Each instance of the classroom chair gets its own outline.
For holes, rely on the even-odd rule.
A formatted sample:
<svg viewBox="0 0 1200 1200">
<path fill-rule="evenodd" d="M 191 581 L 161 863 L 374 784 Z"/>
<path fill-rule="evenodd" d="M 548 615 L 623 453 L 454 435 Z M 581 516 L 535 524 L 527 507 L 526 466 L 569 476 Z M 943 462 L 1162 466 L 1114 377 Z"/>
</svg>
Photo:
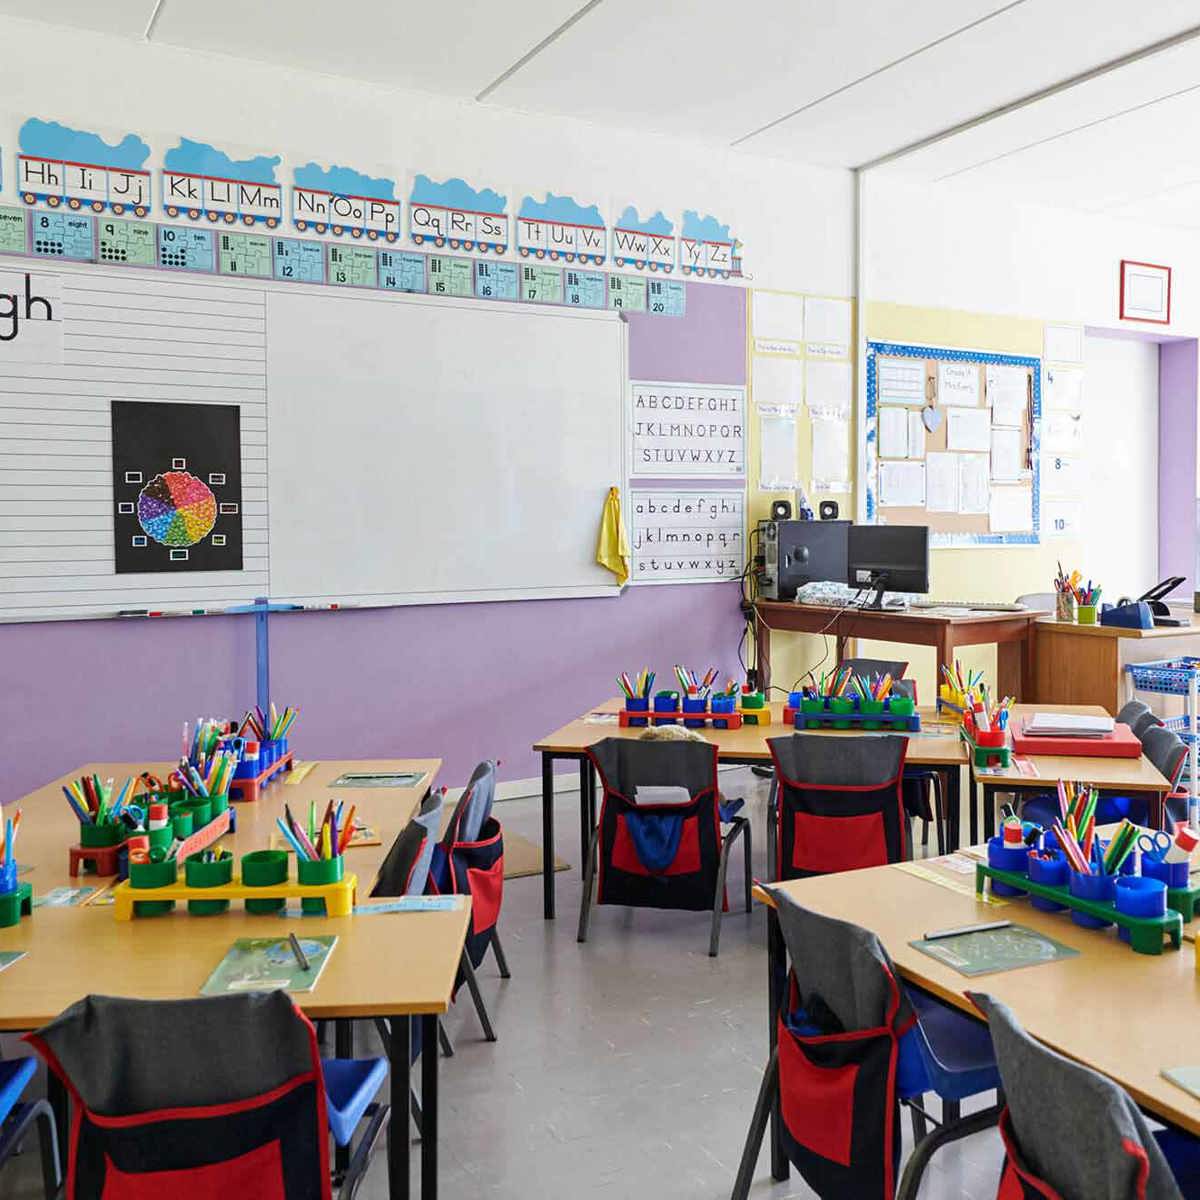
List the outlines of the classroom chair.
<svg viewBox="0 0 1200 1200">
<path fill-rule="evenodd" d="M 1118 1085 L 1092 1069 L 1067 1059 L 1026 1034 L 1009 1007 L 985 994 L 967 994 L 987 1017 L 1007 1103 L 1000 1115 L 999 1123 L 1005 1154 L 997 1200 L 1175 1200 L 1196 1196 L 1196 1140 L 1173 1131 L 1152 1132 L 1136 1104 Z"/>
<path fill-rule="evenodd" d="M 1016 597 L 1015 602 L 1030 610 L 1039 610 L 1054 613 L 1057 607 L 1057 598 L 1055 592 L 1043 592 L 1023 594 Z"/>
<path fill-rule="evenodd" d="M 800 732 L 767 740 L 778 782 L 774 806 L 768 815 L 772 879 L 788 879 L 903 861 L 909 856 L 901 785 L 908 738 L 892 734 L 850 735 L 836 738 Z"/>
<path fill-rule="evenodd" d="M 46 1100 L 22 1101 L 21 1096 L 36 1072 L 37 1060 L 30 1056 L 0 1062 L 0 1172 L 6 1162 L 17 1153 L 30 1129 L 36 1124 L 40 1152 L 45 1200 L 55 1200 L 60 1186 L 59 1157 L 57 1133 L 52 1110 Z"/>
<path fill-rule="evenodd" d="M 746 1199 L 771 1109 L 779 1101 L 781 1150 L 819 1197 L 859 1197 L 886 1200 L 894 1195 L 901 1148 L 899 1105 L 911 1107 L 916 1149 L 924 1148 L 922 1168 L 938 1147 L 995 1124 L 1001 1108 L 998 1104 L 961 1119 L 960 1104 L 966 1098 L 999 1089 L 1000 1081 L 986 1026 L 933 998 L 904 987 L 878 937 L 864 928 L 805 909 L 781 889 L 771 889 L 791 970 L 772 986 L 781 999 L 779 1013 L 773 1014 L 775 1043 L 760 1089 L 732 1194 L 733 1200 Z M 928 1135 L 923 1098 L 931 1093 L 942 1099 L 942 1119 L 936 1132 Z"/>
<path fill-rule="evenodd" d="M 327 1105 L 314 1028 L 284 991 L 274 991 L 175 1001 L 156 1001 L 90 996 L 72 1005 L 49 1024 L 26 1037 L 66 1089 L 73 1103 L 66 1200 L 104 1195 L 136 1200 L 175 1196 L 271 1197 L 275 1200 L 331 1200 Z"/>
<path fill-rule="evenodd" d="M 712 912 L 708 955 L 718 955 L 722 915 L 727 907 L 725 880 L 733 843 L 743 838 L 746 912 L 752 909 L 751 837 L 748 819 L 737 814 L 742 802 L 722 803 L 717 780 L 717 747 L 707 743 L 687 741 L 637 741 L 607 737 L 589 749 L 589 756 L 602 784 L 603 794 L 598 823 L 591 839 L 586 864 L 577 940 L 586 942 L 595 880 L 597 904 Z M 673 787 L 684 787 L 691 799 L 681 804 L 638 803 L 638 787 Z"/>
<path fill-rule="evenodd" d="M 1134 729 L 1139 719 L 1151 711 L 1149 705 L 1142 701 L 1135 699 L 1131 699 L 1120 709 L 1114 719 L 1116 723 L 1124 724 Z"/>
</svg>

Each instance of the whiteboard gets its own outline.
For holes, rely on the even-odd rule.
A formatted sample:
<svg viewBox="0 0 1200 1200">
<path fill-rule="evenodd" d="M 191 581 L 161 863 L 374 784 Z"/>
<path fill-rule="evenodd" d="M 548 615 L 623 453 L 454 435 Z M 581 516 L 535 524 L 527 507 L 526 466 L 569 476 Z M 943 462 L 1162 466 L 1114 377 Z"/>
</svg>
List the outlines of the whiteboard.
<svg viewBox="0 0 1200 1200">
<path fill-rule="evenodd" d="M 622 409 L 626 375 L 626 328 L 618 313 L 419 296 L 271 289 L 266 294 L 270 595 L 277 601 L 307 603 L 409 604 L 618 594 L 612 575 L 595 563 L 596 533 L 607 488 L 621 485 L 623 461 Z"/>
</svg>

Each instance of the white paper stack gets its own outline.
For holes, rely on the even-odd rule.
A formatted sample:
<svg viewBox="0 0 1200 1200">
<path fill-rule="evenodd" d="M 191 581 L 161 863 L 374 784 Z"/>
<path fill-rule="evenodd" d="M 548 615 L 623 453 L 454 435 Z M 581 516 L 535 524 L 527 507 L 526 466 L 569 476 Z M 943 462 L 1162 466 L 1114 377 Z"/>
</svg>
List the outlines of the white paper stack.
<svg viewBox="0 0 1200 1200">
<path fill-rule="evenodd" d="M 1066 737 L 1100 737 L 1111 735 L 1114 729 L 1114 719 L 1109 716 L 1092 716 L 1073 714 L 1047 713 L 1035 713 L 1033 717 L 1025 722 L 1024 731 L 1027 736 Z"/>
</svg>

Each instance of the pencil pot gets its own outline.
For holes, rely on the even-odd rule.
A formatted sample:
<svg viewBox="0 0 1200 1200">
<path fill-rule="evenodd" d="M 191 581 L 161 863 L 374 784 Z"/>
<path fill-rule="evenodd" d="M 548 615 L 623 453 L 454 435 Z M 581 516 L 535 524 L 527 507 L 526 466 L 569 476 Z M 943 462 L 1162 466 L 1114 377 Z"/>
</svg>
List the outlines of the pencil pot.
<svg viewBox="0 0 1200 1200">
<path fill-rule="evenodd" d="M 234 771 L 234 779 L 256 779 L 263 769 L 260 746 L 258 742 L 246 741 L 242 755 Z"/>
<path fill-rule="evenodd" d="M 803 691 L 791 691 L 788 697 L 788 707 L 795 711 L 801 711 L 805 698 Z"/>
<path fill-rule="evenodd" d="M 119 823 L 101 825 L 80 823 L 80 834 L 79 845 L 86 848 L 98 848 L 115 846 L 121 843 L 125 837 L 125 826 Z"/>
<path fill-rule="evenodd" d="M 1054 886 L 1064 886 L 1068 884 L 1069 867 L 1065 858 L 1059 850 L 1049 851 L 1050 857 L 1040 857 L 1031 853 L 1028 858 L 1028 873 L 1031 881 Z M 1031 894 L 1030 901 L 1032 906 L 1042 911 L 1053 912 L 1065 910 L 1066 905 Z"/>
<path fill-rule="evenodd" d="M 625 711 L 629 713 L 643 713 L 649 711 L 650 701 L 645 697 L 628 697 L 625 702 Z M 649 723 L 645 717 L 631 718 L 628 723 L 630 727 L 640 728 L 645 726 Z"/>
<path fill-rule="evenodd" d="M 7 927 L 17 925 L 21 917 L 22 896 L 18 889 L 17 866 L 15 861 L 0 867 L 0 927 Z"/>
<path fill-rule="evenodd" d="M 1189 885 L 1189 870 L 1190 864 L 1187 860 L 1177 863 L 1167 863 L 1143 854 L 1142 861 L 1142 876 L 1158 880 L 1165 883 L 1168 888 L 1177 889 L 1186 889 Z"/>
<path fill-rule="evenodd" d="M 278 850 L 258 850 L 244 855 L 241 860 L 242 882 L 246 887 L 267 887 L 285 884 L 288 878 L 288 853 Z M 245 900 L 245 908 L 248 913 L 261 915 L 274 913 L 285 907 L 287 900 L 281 898 L 262 900 Z"/>
<path fill-rule="evenodd" d="M 884 711 L 885 701 L 881 700 L 873 700 L 861 699 L 860 704 L 860 709 L 865 718 L 878 715 L 882 715 Z M 866 730 L 879 730 L 882 724 L 881 720 L 863 719 L 862 728 Z"/>
<path fill-rule="evenodd" d="M 158 849 L 165 851 L 169 848 L 176 835 L 173 822 L 169 822 L 164 828 L 146 831 L 146 836 L 151 850 Z M 190 830 L 184 836 L 190 835 Z"/>
<path fill-rule="evenodd" d="M 181 804 L 175 806 L 171 813 L 171 821 L 167 832 L 173 833 L 174 837 L 182 839 L 191 836 L 195 829 L 193 812 Z M 154 831 L 160 835 L 165 831 Z M 166 845 L 170 844 L 169 838 Z"/>
<path fill-rule="evenodd" d="M 210 796 L 209 799 L 211 807 L 210 819 L 215 818 L 228 809 L 229 805 L 229 800 L 228 793 L 221 793 L 223 794 Z"/>
<path fill-rule="evenodd" d="M 210 798 L 204 797 L 196 797 L 184 802 L 180 807 L 179 812 L 191 814 L 193 832 L 203 829 L 212 820 L 212 804 Z"/>
<path fill-rule="evenodd" d="M 846 697 L 832 697 L 829 702 L 829 709 L 831 713 L 839 715 L 854 713 L 854 700 Z M 852 726 L 850 720 L 839 720 L 835 719 L 832 723 L 832 727 L 836 729 L 848 729 Z"/>
<path fill-rule="evenodd" d="M 1072 870 L 1069 875 L 1069 890 L 1073 897 L 1103 902 L 1113 902 L 1115 893 L 1114 877 L 1104 874 L 1096 875 L 1080 873 Z M 1072 910 L 1070 915 L 1071 920 L 1082 927 L 1096 929 L 1108 927 L 1113 922 Z"/>
<path fill-rule="evenodd" d="M 233 856 L 228 851 L 221 851 L 216 861 L 205 861 L 207 850 L 188 856 L 185 862 L 185 881 L 189 887 L 204 888 L 215 887 L 230 883 L 232 878 Z M 226 912 L 229 907 L 229 900 L 188 900 L 188 912 L 193 915 L 213 915 Z"/>
<path fill-rule="evenodd" d="M 1003 870 L 1027 875 L 1030 863 L 1028 848 L 1023 845 L 1014 847 L 1005 847 L 1002 836 L 997 835 L 989 839 L 987 849 L 989 866 Z M 1022 890 L 992 878 L 991 887 L 993 894 L 1000 896 L 1018 896 L 1027 894 Z"/>
<path fill-rule="evenodd" d="M 984 732 L 973 727 L 971 731 L 972 738 L 978 746 L 986 748 L 1003 748 L 1007 741 L 1007 734 L 1005 730 L 992 730 Z"/>
<path fill-rule="evenodd" d="M 1133 916 L 1149 918 L 1162 917 L 1166 912 L 1167 904 L 1166 885 L 1163 881 L 1147 877 L 1132 876 L 1117 878 L 1115 885 L 1115 898 L 1118 911 Z M 1120 926 L 1117 933 L 1122 941 L 1130 942 L 1130 932 Z"/>
<path fill-rule="evenodd" d="M 892 696 L 885 703 L 885 710 L 890 716 L 902 718 L 891 723 L 893 728 L 902 730 L 908 728 L 908 720 L 913 714 L 915 710 L 915 701 L 909 697 Z"/>
<path fill-rule="evenodd" d="M 1081 625 L 1095 625 L 1097 622 L 1097 606 L 1093 605 L 1078 605 L 1077 610 L 1077 623 Z"/>
<path fill-rule="evenodd" d="M 1117 874 L 1121 876 L 1132 876 L 1137 874 L 1136 854 L 1132 853 L 1127 854 Z M 1110 843 L 1107 840 L 1097 839 L 1102 858 Z"/>
<path fill-rule="evenodd" d="M 764 706 L 764 696 L 762 692 L 742 693 L 741 702 L 743 709 L 762 709 Z"/>
<path fill-rule="evenodd" d="M 177 864 L 175 859 L 168 859 L 160 862 L 131 863 L 129 870 L 129 884 L 134 889 L 156 888 L 173 885 L 177 880 Z M 175 901 L 140 901 L 133 904 L 135 916 L 151 916 L 164 914 L 172 911 L 175 907 Z"/>
<path fill-rule="evenodd" d="M 653 703 L 655 712 L 675 712 L 678 708 L 678 694 L 674 692 L 661 692 L 655 695 Z M 669 719 L 655 722 L 656 725 L 675 725 L 677 721 Z"/>
<path fill-rule="evenodd" d="M 10 862 L 0 863 L 0 894 L 15 893 L 18 887 L 17 862 L 14 860 Z"/>
<path fill-rule="evenodd" d="M 736 707 L 735 697 L 729 696 L 713 696 L 711 703 L 711 711 L 714 715 L 720 713 L 729 714 L 734 712 Z M 714 719 L 713 724 L 714 728 L 728 728 L 728 720 Z"/>
<path fill-rule="evenodd" d="M 682 708 L 685 713 L 696 713 L 705 714 L 707 710 L 707 698 L 683 697 Z M 685 719 L 683 723 L 685 727 L 692 728 L 704 727 L 704 720 L 694 720 Z"/>
<path fill-rule="evenodd" d="M 330 859 L 305 860 L 300 858 L 297 862 L 297 878 L 300 885 L 317 885 L 335 883 L 343 879 L 344 857 L 340 855 Z M 325 915 L 325 900 L 319 897 L 302 899 L 301 906 L 304 913 Z"/>
<path fill-rule="evenodd" d="M 1075 623 L 1075 599 L 1070 593 L 1058 592 L 1056 596 L 1056 619 L 1058 622 Z"/>
<path fill-rule="evenodd" d="M 286 756 L 289 751 L 289 745 L 287 737 L 282 737 L 277 739 L 278 755 L 279 758 Z"/>
</svg>

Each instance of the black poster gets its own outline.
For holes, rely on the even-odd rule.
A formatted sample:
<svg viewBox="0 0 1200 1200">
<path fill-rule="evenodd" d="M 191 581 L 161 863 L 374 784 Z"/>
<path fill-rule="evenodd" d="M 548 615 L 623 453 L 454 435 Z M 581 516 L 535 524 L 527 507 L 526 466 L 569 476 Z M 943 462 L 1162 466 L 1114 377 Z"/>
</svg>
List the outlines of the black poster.
<svg viewBox="0 0 1200 1200">
<path fill-rule="evenodd" d="M 114 401 L 111 405 L 113 449 L 115 573 L 132 573 L 241 570 L 243 565 L 239 406 L 231 405 Z"/>
</svg>

